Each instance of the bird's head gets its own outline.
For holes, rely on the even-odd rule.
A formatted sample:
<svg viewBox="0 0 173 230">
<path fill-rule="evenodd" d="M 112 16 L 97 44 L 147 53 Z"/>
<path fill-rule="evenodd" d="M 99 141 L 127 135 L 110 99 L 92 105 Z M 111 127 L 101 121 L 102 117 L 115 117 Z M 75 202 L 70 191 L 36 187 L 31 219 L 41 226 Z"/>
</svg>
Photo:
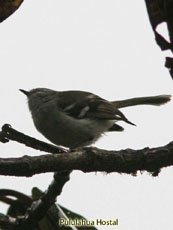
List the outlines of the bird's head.
<svg viewBox="0 0 173 230">
<path fill-rule="evenodd" d="M 22 89 L 18 89 L 27 96 L 28 101 L 28 105 L 31 112 L 35 109 L 40 108 L 40 106 L 41 106 L 45 103 L 53 99 L 53 96 L 57 93 L 56 91 L 45 88 L 37 88 L 33 89 L 29 91 L 28 91 Z"/>
</svg>

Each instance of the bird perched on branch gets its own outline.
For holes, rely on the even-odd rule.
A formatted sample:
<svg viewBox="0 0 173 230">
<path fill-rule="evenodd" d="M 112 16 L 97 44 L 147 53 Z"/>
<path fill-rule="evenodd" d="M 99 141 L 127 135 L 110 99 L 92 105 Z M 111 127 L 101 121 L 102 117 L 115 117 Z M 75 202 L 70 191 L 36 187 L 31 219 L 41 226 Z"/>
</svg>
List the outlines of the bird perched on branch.
<svg viewBox="0 0 173 230">
<path fill-rule="evenodd" d="M 59 145 L 73 149 L 75 148 L 87 146 L 92 144 L 106 132 L 113 131 L 123 131 L 123 127 L 117 124 L 118 121 L 123 121 L 134 126 L 135 124 L 129 121 L 119 109 L 125 107 L 139 105 L 153 105 L 158 106 L 167 103 L 171 97 L 170 95 L 164 95 L 147 97 L 135 98 L 119 101 L 108 101 L 92 93 L 81 91 L 59 91 L 43 88 L 38 88 L 27 91 L 20 89 L 28 98 L 28 105 L 36 128 L 40 132 L 49 140 L 54 144 Z"/>
</svg>

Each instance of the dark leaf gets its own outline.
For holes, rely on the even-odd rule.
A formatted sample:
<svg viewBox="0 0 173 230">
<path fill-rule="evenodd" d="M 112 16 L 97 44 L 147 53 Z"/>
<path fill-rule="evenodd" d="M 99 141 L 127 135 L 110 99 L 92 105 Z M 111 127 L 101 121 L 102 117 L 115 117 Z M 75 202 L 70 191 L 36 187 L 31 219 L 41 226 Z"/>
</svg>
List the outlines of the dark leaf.
<svg viewBox="0 0 173 230">
<path fill-rule="evenodd" d="M 21 4 L 22 4 L 23 0 L 0 0 L 0 22 L 4 21 L 7 18 L 17 10 Z"/>
</svg>

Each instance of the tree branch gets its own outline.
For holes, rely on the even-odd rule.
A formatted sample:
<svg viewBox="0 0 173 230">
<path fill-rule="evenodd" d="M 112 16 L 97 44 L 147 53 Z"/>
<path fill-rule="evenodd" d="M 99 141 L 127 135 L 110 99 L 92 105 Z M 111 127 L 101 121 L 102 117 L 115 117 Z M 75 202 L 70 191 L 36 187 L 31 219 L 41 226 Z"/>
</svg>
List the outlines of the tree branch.
<svg viewBox="0 0 173 230">
<path fill-rule="evenodd" d="M 54 174 L 54 178 L 52 182 L 47 189 L 38 200 L 34 201 L 29 197 L 23 194 L 16 191 L 6 189 L 2 189 L 0 190 L 0 194 L 2 197 L 0 196 L 0 200 L 1 200 L 12 205 L 13 207 L 15 204 L 17 209 L 17 205 L 20 211 L 24 211 L 25 214 L 21 214 L 16 218 L 9 219 L 11 218 L 10 216 L 6 216 L 0 217 L 0 226 L 4 229 L 22 230 L 25 229 L 36 229 L 40 220 L 47 215 L 51 206 L 55 203 L 56 199 L 56 197 L 60 195 L 62 191 L 62 189 L 66 182 L 70 179 L 70 175 L 71 171 L 62 171 L 64 172 L 59 172 Z M 13 200 L 8 198 L 9 195 L 14 196 L 18 198 L 18 200 Z M 58 221 L 56 224 L 56 229 L 60 229 L 58 227 Z M 27 208 L 27 212 L 23 210 Z M 76 230 L 76 228 L 68 228 L 70 229 L 74 229 Z M 60 210 L 58 214 L 61 214 Z M 57 218 L 59 217 L 58 215 Z"/>
<path fill-rule="evenodd" d="M 37 225 L 40 220 L 45 216 L 49 208 L 54 204 L 56 197 L 60 194 L 65 183 L 69 180 L 69 176 L 71 172 L 72 171 L 65 171 L 61 172 L 58 172 L 54 173 L 54 178 L 48 189 L 39 200 L 33 202 L 31 206 L 27 211 L 24 216 L 16 219 L 15 221 L 16 229 L 30 229 Z M 52 153 L 64 153 L 67 151 L 62 148 L 45 143 L 34 138 L 28 136 L 14 129 L 10 126 L 10 125 L 6 124 L 2 127 L 2 131 L 0 133 L 0 141 L 3 143 L 9 142 L 9 140 L 17 141 L 18 142 L 26 145 L 27 146 Z M 22 195 L 11 190 L 7 190 L 3 189 L 5 190 L 0 190 L 0 194 L 2 195 L 9 194 L 17 196 L 21 196 Z M 12 202 L 12 200 L 10 200 L 4 199 L 7 197 L 1 197 L 1 200 L 8 202 Z M 26 160 L 26 163 L 28 158 L 27 156 L 26 156 L 22 158 Z M 8 223 L 7 219 L 9 218 L 5 219 Z"/>
<path fill-rule="evenodd" d="M 5 143 L 9 142 L 10 140 L 18 142 L 24 144 L 29 147 L 33 148 L 37 150 L 43 151 L 55 154 L 66 152 L 67 152 L 65 149 L 51 144 L 46 143 L 24 134 L 12 128 L 11 125 L 7 124 L 4 124 L 0 133 L 0 142 Z"/>
<path fill-rule="evenodd" d="M 173 12 L 173 1 L 171 0 L 166 0 L 162 1 L 156 0 L 151 1 L 149 0 L 145 0 L 146 5 L 150 22 L 154 33 L 155 35 L 155 39 L 158 45 L 161 49 L 162 51 L 170 49 L 173 53 L 173 22 L 172 18 Z M 157 32 L 157 26 L 163 22 L 165 22 L 167 25 L 169 36 L 170 41 L 167 41 L 162 35 Z M 165 66 L 168 68 L 171 76 L 173 79 L 173 57 L 167 57 L 166 60 Z"/>
<path fill-rule="evenodd" d="M 71 172 L 72 171 L 65 171 L 63 172 L 59 172 L 54 174 L 54 179 L 50 185 L 49 185 L 48 189 L 39 200 L 33 202 L 31 206 L 27 211 L 24 217 L 18 219 L 17 223 L 19 224 L 17 229 L 30 229 L 36 227 L 38 223 L 46 214 L 49 209 L 55 202 L 57 196 L 61 194 L 64 184 L 70 179 L 69 176 Z"/>
<path fill-rule="evenodd" d="M 168 145 L 156 148 L 146 148 L 139 150 L 128 149 L 124 150 L 116 151 L 109 151 L 91 147 L 87 148 L 82 148 L 72 152 L 55 155 L 33 156 L 35 157 L 26 156 L 19 158 L 7 158 L 9 159 L 0 158 L 0 175 L 23 176 L 32 176 L 36 174 L 48 172 L 62 171 L 73 170 L 80 170 L 84 172 L 92 172 L 99 171 L 112 172 L 125 173 L 129 174 L 137 172 L 139 170 L 144 170 L 149 172 L 157 170 L 161 168 L 173 165 L 173 142 L 168 144 Z"/>
</svg>

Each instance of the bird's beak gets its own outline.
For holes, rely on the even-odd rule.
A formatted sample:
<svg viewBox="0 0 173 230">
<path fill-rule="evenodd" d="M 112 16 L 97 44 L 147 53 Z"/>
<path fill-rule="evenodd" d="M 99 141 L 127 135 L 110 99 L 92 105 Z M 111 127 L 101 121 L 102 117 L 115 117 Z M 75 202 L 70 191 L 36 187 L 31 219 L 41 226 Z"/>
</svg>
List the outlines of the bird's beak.
<svg viewBox="0 0 173 230">
<path fill-rule="evenodd" d="M 22 89 L 18 89 L 28 97 L 30 94 L 31 93 Z"/>
</svg>

